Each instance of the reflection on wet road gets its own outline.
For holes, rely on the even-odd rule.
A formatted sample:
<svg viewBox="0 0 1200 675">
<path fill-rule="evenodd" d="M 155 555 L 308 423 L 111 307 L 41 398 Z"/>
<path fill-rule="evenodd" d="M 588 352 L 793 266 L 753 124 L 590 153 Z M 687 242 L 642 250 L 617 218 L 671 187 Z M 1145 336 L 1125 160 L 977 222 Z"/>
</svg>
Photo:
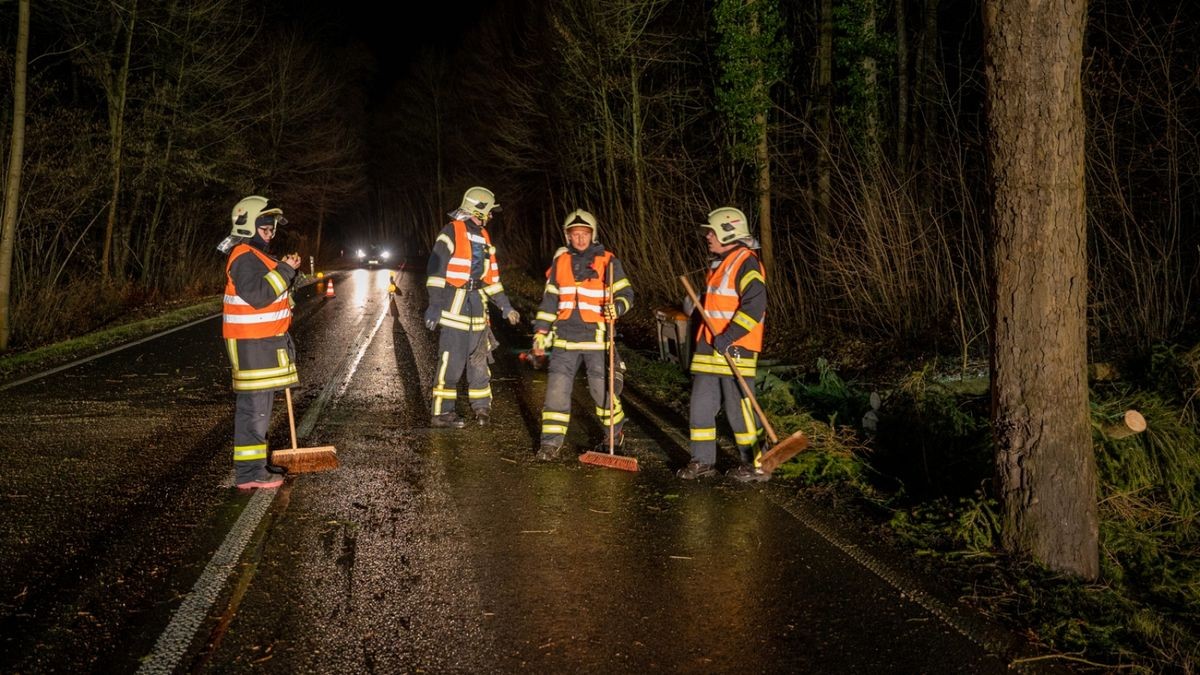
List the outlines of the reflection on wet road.
<svg viewBox="0 0 1200 675">
<path fill-rule="evenodd" d="M 627 433 L 643 471 L 634 474 L 581 465 L 572 458 L 548 465 L 533 461 L 544 374 L 520 370 L 511 350 L 528 337 L 504 334 L 493 370 L 493 426 L 450 430 L 426 429 L 436 339 L 422 326 L 423 278 L 400 275 L 395 300 L 387 294 L 387 271 L 355 271 L 336 279 L 337 298 L 302 300 L 295 330 L 303 385 L 297 412 L 314 411 L 305 444 L 338 446 L 342 466 L 336 472 L 292 477 L 274 500 L 199 631 L 178 657 L 178 667 L 206 671 L 344 672 L 671 671 L 708 672 L 1001 672 L 1006 665 L 860 565 L 779 506 L 779 493 L 720 481 L 695 485 L 672 478 L 682 449 L 661 447 L 662 432 L 637 426 L 644 418 L 633 413 Z M 249 499 L 226 488 L 233 399 L 214 321 L 0 394 L 0 423 L 22 440 L 3 453 L 15 470 L 4 474 L 0 565 L 17 572 L 0 581 L 4 670 L 134 669 L 154 644 Z M 595 424 L 575 424 L 567 441 L 581 451 L 600 434 Z M 287 444 L 280 404 L 273 427 L 272 446 Z M 591 413 L 581 397 L 574 406 L 581 422 Z"/>
</svg>

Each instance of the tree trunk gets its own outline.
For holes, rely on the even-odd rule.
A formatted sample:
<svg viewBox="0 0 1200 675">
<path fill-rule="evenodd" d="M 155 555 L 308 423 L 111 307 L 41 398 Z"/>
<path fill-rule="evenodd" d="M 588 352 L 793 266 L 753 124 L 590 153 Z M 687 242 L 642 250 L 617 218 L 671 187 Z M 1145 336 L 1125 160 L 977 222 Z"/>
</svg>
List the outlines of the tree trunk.
<svg viewBox="0 0 1200 675">
<path fill-rule="evenodd" d="M 921 31 L 917 51 L 917 62 L 915 70 L 917 99 L 914 108 L 920 119 L 912 128 L 912 143 L 916 155 L 921 158 L 926 168 L 939 166 L 937 135 L 939 128 L 939 105 L 934 103 L 938 96 L 938 83 L 940 79 L 939 38 L 939 0 L 925 0 Z M 927 177 L 921 183 L 924 203 L 934 206 L 934 195 L 933 180 Z"/>
<path fill-rule="evenodd" d="M 317 261 L 321 261 L 322 259 L 320 250 L 322 241 L 324 220 L 327 209 L 326 203 L 327 195 L 327 191 L 322 191 L 317 211 L 316 228 L 316 232 L 315 241 L 310 252 L 311 256 Z"/>
<path fill-rule="evenodd" d="M 13 121 L 9 157 L 8 173 L 6 178 L 3 216 L 0 222 L 0 353 L 8 349 L 11 330 L 10 318 L 12 259 L 14 247 L 22 168 L 25 125 L 26 83 L 30 14 L 30 0 L 18 0 L 18 31 L 14 65 L 13 98 Z"/>
<path fill-rule="evenodd" d="M 833 105 L 832 72 L 833 48 L 833 15 L 832 0 L 821 0 L 820 5 L 818 63 L 818 93 L 819 109 L 817 123 L 818 134 L 817 143 L 817 192 L 818 198 L 817 245 L 822 247 L 829 228 L 831 213 L 831 156 Z"/>
<path fill-rule="evenodd" d="M 180 57 L 173 85 L 170 85 L 172 102 L 170 107 L 171 111 L 161 130 L 166 137 L 154 192 L 154 205 L 151 210 L 144 230 L 144 243 L 142 253 L 142 268 L 148 285 L 157 285 L 156 273 L 157 231 L 162 219 L 166 206 L 165 194 L 168 174 L 167 168 L 172 163 L 176 123 L 184 86 L 187 59 Z M 182 35 L 185 40 L 189 39 L 192 33 L 192 22 L 189 14 Z M 167 15 L 176 15 L 177 2 L 171 2 Z"/>
<path fill-rule="evenodd" d="M 1097 479 L 1088 411 L 1086 344 L 1086 254 L 1084 122 L 1081 76 L 1086 0 L 1061 0 L 1052 4 L 1031 0 L 986 0 L 984 8 L 985 70 L 988 87 L 989 155 L 992 186 L 994 305 L 991 373 L 998 491 L 1003 505 L 1002 538 L 1009 551 L 1028 553 L 1046 566 L 1092 579 L 1098 575 Z"/>
<path fill-rule="evenodd" d="M 109 101 L 111 188 L 109 208 L 103 244 L 101 267 L 101 276 L 106 282 L 109 278 L 112 270 L 110 263 L 114 241 L 114 232 L 117 218 L 121 183 L 121 165 L 122 161 L 124 112 L 127 95 L 130 62 L 133 36 L 137 15 L 137 0 L 133 1 L 130 10 L 130 21 L 127 31 L 122 66 L 115 82 L 115 89 Z M 120 275 L 125 270 L 115 270 Z M 122 246 L 126 243 L 120 242 Z"/>
<path fill-rule="evenodd" d="M 444 168 L 441 109 L 440 90 L 440 83 L 435 82 L 431 84 L 433 93 L 435 146 L 436 158 L 436 189 L 439 204 L 448 204 L 450 200 L 446 193 L 446 189 L 444 173 Z"/>
<path fill-rule="evenodd" d="M 632 170 L 634 174 L 635 202 L 635 232 L 649 232 L 646 214 L 645 164 L 642 154 L 643 114 L 640 93 L 640 83 L 641 73 L 637 65 L 636 59 L 631 56 L 629 65 L 631 108 L 631 154 Z"/>
<path fill-rule="evenodd" d="M 771 186 L 770 155 L 768 141 L 768 131 L 767 110 L 759 109 L 754 114 L 754 127 L 757 131 L 755 142 L 755 160 L 757 172 L 756 181 L 756 192 L 758 211 L 758 219 L 762 259 L 762 264 L 769 280 L 776 269 L 774 254 L 771 209 Z M 758 67 L 756 73 L 754 87 L 757 93 L 756 100 L 767 100 L 766 92 L 761 91 L 767 86 L 763 78 L 763 67 Z M 759 14 L 755 11 L 752 15 L 751 33 L 757 41 L 760 30 Z"/>
<path fill-rule="evenodd" d="M 907 144 L 909 96 L 909 50 L 907 30 L 906 0 L 895 0 L 894 6 L 896 26 L 897 78 L 897 108 L 895 164 L 902 181 L 907 174 L 907 161 L 908 149 Z"/>
<path fill-rule="evenodd" d="M 756 124 L 759 130 L 759 135 L 756 146 L 758 217 L 763 268 L 769 276 L 776 271 L 774 253 L 771 202 L 771 183 L 770 160 L 766 114 L 759 111 L 756 115 Z"/>
<path fill-rule="evenodd" d="M 862 33 L 866 43 L 866 49 L 861 60 L 864 82 L 864 107 L 865 157 L 867 166 L 875 168 L 880 157 L 878 90 L 878 66 L 873 52 L 876 39 L 876 16 L 875 0 L 865 0 L 865 9 L 862 28 Z"/>
</svg>

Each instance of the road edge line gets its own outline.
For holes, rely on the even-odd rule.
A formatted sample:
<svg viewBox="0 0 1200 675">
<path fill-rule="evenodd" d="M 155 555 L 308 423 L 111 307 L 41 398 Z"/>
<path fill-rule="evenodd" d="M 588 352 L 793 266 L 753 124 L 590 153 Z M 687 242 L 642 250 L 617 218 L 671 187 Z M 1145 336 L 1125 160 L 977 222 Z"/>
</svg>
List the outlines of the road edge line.
<svg viewBox="0 0 1200 675">
<path fill-rule="evenodd" d="M 207 618 L 209 609 L 214 605 L 229 576 L 237 566 L 244 550 L 252 535 L 274 499 L 275 490 L 257 490 L 242 513 L 179 607 L 175 610 L 170 621 L 155 643 L 155 647 L 143 661 L 137 672 L 143 674 L 172 673 L 187 653 L 200 627 Z"/>
<path fill-rule="evenodd" d="M 51 369 L 0 385 L 0 392 L 77 366 L 163 336 L 222 316 L 221 311 L 217 313 L 165 330 L 107 350 Z"/>
</svg>

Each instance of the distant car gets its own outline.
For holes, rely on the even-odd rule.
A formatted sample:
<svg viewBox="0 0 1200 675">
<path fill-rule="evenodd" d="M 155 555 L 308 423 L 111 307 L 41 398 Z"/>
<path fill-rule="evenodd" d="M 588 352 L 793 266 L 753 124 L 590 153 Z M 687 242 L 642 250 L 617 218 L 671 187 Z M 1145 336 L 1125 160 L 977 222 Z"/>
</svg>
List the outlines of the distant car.
<svg viewBox="0 0 1200 675">
<path fill-rule="evenodd" d="M 392 255 L 389 249 L 380 245 L 372 244 L 355 250 L 355 258 L 360 265 L 365 265 L 371 268 L 390 264 L 390 260 Z"/>
</svg>

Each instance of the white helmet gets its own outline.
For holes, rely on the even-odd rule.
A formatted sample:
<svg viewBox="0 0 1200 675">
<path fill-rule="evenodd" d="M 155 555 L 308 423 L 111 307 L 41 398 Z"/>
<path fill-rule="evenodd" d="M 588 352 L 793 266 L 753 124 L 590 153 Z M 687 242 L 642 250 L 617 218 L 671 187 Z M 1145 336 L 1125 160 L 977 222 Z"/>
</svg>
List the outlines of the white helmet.
<svg viewBox="0 0 1200 675">
<path fill-rule="evenodd" d="M 598 232 L 598 227 L 596 218 L 589 212 L 581 209 L 576 209 L 567 215 L 563 223 L 564 237 L 570 229 L 576 227 L 586 227 L 590 229 L 594 241 Z"/>
<path fill-rule="evenodd" d="M 231 236 L 244 237 L 248 238 L 254 236 L 257 225 L 269 222 L 277 226 L 286 224 L 286 219 L 282 215 L 282 210 L 276 207 L 268 208 L 268 199 L 257 195 L 251 195 L 240 200 L 233 208 L 231 214 L 232 227 Z"/>
<path fill-rule="evenodd" d="M 708 214 L 706 223 L 701 224 L 702 228 L 711 229 L 715 234 L 719 243 L 728 244 L 739 240 L 751 238 L 747 220 L 743 212 L 733 207 L 722 207 L 712 211 Z"/>
<path fill-rule="evenodd" d="M 493 210 L 500 210 L 500 205 L 495 202 L 495 197 L 492 191 L 482 187 L 476 186 L 468 189 L 464 194 L 460 210 L 464 211 L 477 218 L 481 221 L 486 221 Z"/>
</svg>

